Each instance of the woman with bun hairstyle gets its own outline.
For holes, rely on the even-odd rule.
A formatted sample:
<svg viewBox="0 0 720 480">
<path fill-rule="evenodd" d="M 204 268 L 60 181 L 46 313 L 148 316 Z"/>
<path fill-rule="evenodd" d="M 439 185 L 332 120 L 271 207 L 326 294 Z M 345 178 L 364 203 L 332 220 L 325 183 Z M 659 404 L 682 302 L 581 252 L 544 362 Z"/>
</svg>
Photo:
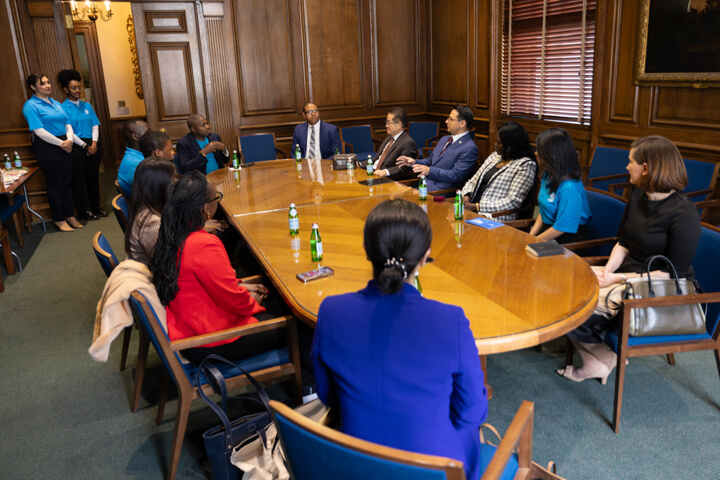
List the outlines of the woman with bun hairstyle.
<svg viewBox="0 0 720 480">
<path fill-rule="evenodd" d="M 320 306 L 312 353 L 319 397 L 327 405 L 339 408 L 342 432 L 365 440 L 409 451 L 455 458 L 463 462 L 468 478 L 477 479 L 488 459 L 481 459 L 478 429 L 486 418 L 488 407 L 483 373 L 469 322 L 461 308 L 423 298 L 411 283 L 416 272 L 426 264 L 432 238 L 431 226 L 427 216 L 418 205 L 401 199 L 383 201 L 369 213 L 364 229 L 364 246 L 373 271 L 373 279 L 360 291 L 326 298 Z"/>
<path fill-rule="evenodd" d="M 51 98 L 52 87 L 47 75 L 35 73 L 27 77 L 26 84 L 33 96 L 24 103 L 22 111 L 32 133 L 32 152 L 45 176 L 48 201 L 54 223 L 62 232 L 72 232 L 74 228 L 83 228 L 75 217 L 71 185 L 73 160 L 72 159 L 73 131 L 67 116 L 60 103 Z"/>
</svg>

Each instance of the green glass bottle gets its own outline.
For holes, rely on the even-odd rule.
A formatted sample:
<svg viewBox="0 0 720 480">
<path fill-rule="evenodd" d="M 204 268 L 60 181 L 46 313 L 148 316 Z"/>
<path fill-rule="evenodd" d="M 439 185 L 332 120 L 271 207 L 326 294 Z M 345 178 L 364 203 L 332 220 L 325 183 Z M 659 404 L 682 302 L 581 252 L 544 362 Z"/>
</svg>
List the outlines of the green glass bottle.
<svg viewBox="0 0 720 480">
<path fill-rule="evenodd" d="M 14 155 L 14 160 L 15 168 L 19 169 L 22 168 L 22 163 L 19 155 L 15 150 Z"/>
<path fill-rule="evenodd" d="M 296 144 L 295 147 L 294 154 L 296 162 L 301 162 L 301 150 L 299 144 Z"/>
<path fill-rule="evenodd" d="M 323 256 L 323 251 L 322 240 L 319 231 L 319 227 L 317 223 L 312 223 L 312 230 L 310 240 L 312 261 L 317 262 L 321 261 Z"/>
<path fill-rule="evenodd" d="M 424 174 L 420 176 L 419 189 L 419 200 L 422 201 L 426 201 L 427 199 L 427 194 L 428 190 L 427 187 L 427 180 Z"/>
<path fill-rule="evenodd" d="M 299 233 L 299 218 L 297 210 L 294 203 L 291 203 L 290 205 L 288 217 L 289 223 L 289 231 L 291 235 L 295 235 Z"/>
<path fill-rule="evenodd" d="M 8 171 L 12 169 L 12 163 L 8 155 L 6 154 L 4 154 L 4 166 L 6 171 Z"/>
<path fill-rule="evenodd" d="M 374 167 L 371 155 L 368 155 L 367 159 L 366 168 L 367 175 L 368 177 L 372 177 L 374 175 L 374 171 L 373 167 Z"/>
<path fill-rule="evenodd" d="M 454 208 L 454 216 L 456 220 L 464 220 L 464 205 L 461 194 L 461 190 L 457 190 L 455 199 Z"/>
<path fill-rule="evenodd" d="M 237 152 L 237 150 L 233 150 L 232 163 L 232 168 L 237 169 L 239 168 L 239 160 Z"/>
<path fill-rule="evenodd" d="M 338 148 L 335 148 L 335 155 L 339 155 L 340 153 Z"/>
<path fill-rule="evenodd" d="M 420 294 L 422 294 L 422 287 L 419 278 L 419 272 L 416 272 L 413 281 L 413 286 L 417 289 Z"/>
</svg>

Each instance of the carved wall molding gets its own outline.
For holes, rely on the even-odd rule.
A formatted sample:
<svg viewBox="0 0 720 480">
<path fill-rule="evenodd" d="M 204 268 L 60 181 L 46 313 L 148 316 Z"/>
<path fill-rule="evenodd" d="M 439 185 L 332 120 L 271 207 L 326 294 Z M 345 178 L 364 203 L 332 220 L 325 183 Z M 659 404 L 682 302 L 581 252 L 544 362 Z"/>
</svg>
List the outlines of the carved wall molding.
<svg viewBox="0 0 720 480">
<path fill-rule="evenodd" d="M 135 85 L 135 89 L 138 99 L 143 100 L 144 96 L 142 85 L 140 68 L 139 64 L 134 25 L 132 16 L 128 15 L 126 26 L 132 62 Z"/>
</svg>

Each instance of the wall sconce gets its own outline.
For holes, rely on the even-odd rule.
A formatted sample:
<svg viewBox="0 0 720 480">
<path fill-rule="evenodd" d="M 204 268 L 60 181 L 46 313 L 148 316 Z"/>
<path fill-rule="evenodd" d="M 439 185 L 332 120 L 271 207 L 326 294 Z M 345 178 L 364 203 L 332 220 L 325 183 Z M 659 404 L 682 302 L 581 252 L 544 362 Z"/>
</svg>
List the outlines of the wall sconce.
<svg viewBox="0 0 720 480">
<path fill-rule="evenodd" d="M 71 0 L 71 12 L 74 19 L 79 21 L 84 20 L 86 16 L 92 21 L 95 22 L 99 17 L 104 21 L 109 21 L 113 15 L 110 5 L 110 1 L 104 1 L 105 7 L 105 13 L 99 8 L 97 6 L 95 1 L 87 0 L 85 1 L 85 5 L 79 11 L 76 0 Z"/>
</svg>

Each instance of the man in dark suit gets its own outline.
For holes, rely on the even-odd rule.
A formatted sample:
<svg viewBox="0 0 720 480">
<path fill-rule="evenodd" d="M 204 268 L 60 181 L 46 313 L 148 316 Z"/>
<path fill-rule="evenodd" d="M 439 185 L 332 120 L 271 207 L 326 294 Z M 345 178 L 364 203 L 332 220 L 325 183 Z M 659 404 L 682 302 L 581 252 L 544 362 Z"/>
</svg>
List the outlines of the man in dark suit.
<svg viewBox="0 0 720 480">
<path fill-rule="evenodd" d="M 217 134 L 210 132 L 210 127 L 206 118 L 198 114 L 191 114 L 186 122 L 191 131 L 177 142 L 177 152 L 176 165 L 179 173 L 183 174 L 196 169 L 205 175 L 220 168 L 229 161 L 229 152 Z"/>
<path fill-rule="evenodd" d="M 381 144 L 377 154 L 373 159 L 375 174 L 380 177 L 386 176 L 396 179 L 412 176 L 412 171 L 410 167 L 396 165 L 396 160 L 401 156 L 407 156 L 413 158 L 417 156 L 418 150 L 414 141 L 404 129 L 407 127 L 407 116 L 404 110 L 399 107 L 394 107 L 389 110 L 385 123 L 388 135 Z M 367 160 L 359 162 L 360 168 L 366 168 Z"/>
<path fill-rule="evenodd" d="M 294 157 L 294 150 L 296 145 L 300 146 L 301 154 L 301 158 L 324 159 L 330 158 L 335 154 L 336 150 L 340 152 L 341 144 L 338 127 L 321 121 L 317 105 L 313 103 L 307 103 L 303 108 L 303 114 L 307 121 L 297 126 L 294 131 L 291 148 L 291 157 Z"/>
<path fill-rule="evenodd" d="M 397 165 L 411 167 L 416 176 L 425 175 L 428 181 L 428 191 L 452 188 L 460 189 L 472 173 L 477 164 L 478 154 L 478 149 L 473 139 L 469 134 L 469 127 L 473 120 L 473 114 L 471 109 L 464 105 L 456 105 L 445 122 L 450 135 L 441 138 L 429 157 L 424 159 L 414 159 L 406 156 L 398 157 Z"/>
</svg>

